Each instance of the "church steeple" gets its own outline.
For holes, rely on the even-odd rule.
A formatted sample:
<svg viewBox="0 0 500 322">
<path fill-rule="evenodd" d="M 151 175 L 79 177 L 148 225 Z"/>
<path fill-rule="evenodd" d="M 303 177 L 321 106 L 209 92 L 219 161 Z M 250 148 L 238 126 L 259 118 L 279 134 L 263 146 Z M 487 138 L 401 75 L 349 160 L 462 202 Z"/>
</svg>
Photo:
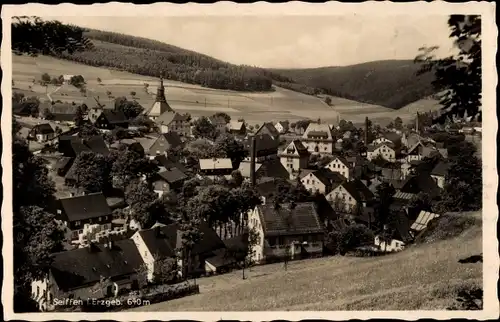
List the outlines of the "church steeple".
<svg viewBox="0 0 500 322">
<path fill-rule="evenodd" d="M 157 90 L 156 102 L 166 102 L 165 91 L 163 81 L 163 72 L 161 72 L 160 77 L 160 84 Z"/>
</svg>

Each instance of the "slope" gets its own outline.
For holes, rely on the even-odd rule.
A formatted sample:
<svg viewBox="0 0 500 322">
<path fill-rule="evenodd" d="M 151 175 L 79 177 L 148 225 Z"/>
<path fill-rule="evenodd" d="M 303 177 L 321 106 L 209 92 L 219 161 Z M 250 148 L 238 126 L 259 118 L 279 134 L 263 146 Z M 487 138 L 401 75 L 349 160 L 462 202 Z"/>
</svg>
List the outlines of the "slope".
<svg viewBox="0 0 500 322">
<path fill-rule="evenodd" d="M 435 93 L 432 83 L 435 75 L 428 73 L 417 76 L 416 72 L 421 67 L 410 60 L 388 60 L 384 61 L 377 61 L 342 67 L 328 67 L 308 69 L 271 69 L 276 73 L 293 80 L 296 84 L 280 83 L 280 86 L 293 88 L 310 94 L 320 88 L 324 93 L 365 103 L 379 105 L 393 109 L 397 109 Z"/>
<path fill-rule="evenodd" d="M 338 256 L 292 262 L 288 264 L 288 271 L 284 271 L 282 263 L 251 268 L 247 280 L 242 280 L 240 271 L 197 280 L 200 285 L 200 294 L 170 301 L 137 308 L 131 311 L 208 311 L 321 310 L 444 310 L 453 302 L 457 290 L 471 286 L 482 286 L 482 264 L 468 265 L 459 264 L 457 260 L 482 253 L 481 213 L 469 214 L 476 219 L 475 224 L 468 227 L 457 236 L 452 238 L 414 246 L 402 252 L 384 257 L 366 258 L 344 257 Z"/>
</svg>

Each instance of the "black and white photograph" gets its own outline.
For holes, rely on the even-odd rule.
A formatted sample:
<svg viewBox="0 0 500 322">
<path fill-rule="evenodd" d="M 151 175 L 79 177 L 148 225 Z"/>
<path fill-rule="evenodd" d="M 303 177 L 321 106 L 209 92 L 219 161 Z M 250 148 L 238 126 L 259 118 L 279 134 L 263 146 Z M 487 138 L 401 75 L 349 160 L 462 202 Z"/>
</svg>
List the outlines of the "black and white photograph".
<svg viewBox="0 0 500 322">
<path fill-rule="evenodd" d="M 217 320 L 224 318 L 248 320 L 381 317 L 406 319 L 426 317 L 498 318 L 497 282 L 498 278 L 496 130 L 496 29 L 494 3 L 317 3 L 282 3 L 182 5 L 168 4 L 141 5 L 113 3 L 96 5 L 7 5 L 2 7 L 2 170 L 3 193 L 2 218 L 4 273 L 2 295 L 5 319 L 124 320 L 172 319 Z"/>
</svg>

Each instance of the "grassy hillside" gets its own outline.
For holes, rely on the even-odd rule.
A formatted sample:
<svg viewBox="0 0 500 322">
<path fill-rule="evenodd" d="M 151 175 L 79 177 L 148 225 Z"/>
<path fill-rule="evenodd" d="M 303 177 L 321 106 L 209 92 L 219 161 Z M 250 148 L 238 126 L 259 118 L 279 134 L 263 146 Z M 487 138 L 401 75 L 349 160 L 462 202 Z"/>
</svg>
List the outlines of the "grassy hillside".
<svg viewBox="0 0 500 322">
<path fill-rule="evenodd" d="M 280 86 L 303 91 L 312 95 L 318 89 L 322 89 L 324 93 L 365 103 L 384 106 L 393 109 L 397 109 L 428 96 L 436 92 L 431 83 L 435 77 L 432 73 L 416 76 L 419 65 L 410 60 L 389 60 L 385 61 L 378 61 L 343 67 L 328 67 L 309 69 L 273 69 L 272 71 L 285 77 L 294 80 L 296 84 L 281 83 Z"/>
<path fill-rule="evenodd" d="M 482 253 L 482 240 L 481 213 L 470 213 L 463 216 L 470 216 L 475 220 L 465 220 L 460 227 L 447 220 L 441 224 L 436 225 L 436 229 L 451 229 L 450 233 L 444 235 L 430 232 L 424 243 L 413 246 L 403 252 L 383 257 L 367 258 L 344 257 L 339 256 L 291 262 L 285 272 L 282 263 L 251 268 L 247 280 L 242 280 L 241 271 L 197 280 L 200 285 L 200 294 L 175 300 L 137 308 L 132 311 L 219 311 L 308 310 L 444 310 L 453 303 L 458 290 L 482 286 L 482 264 L 460 264 L 457 260 Z"/>
</svg>

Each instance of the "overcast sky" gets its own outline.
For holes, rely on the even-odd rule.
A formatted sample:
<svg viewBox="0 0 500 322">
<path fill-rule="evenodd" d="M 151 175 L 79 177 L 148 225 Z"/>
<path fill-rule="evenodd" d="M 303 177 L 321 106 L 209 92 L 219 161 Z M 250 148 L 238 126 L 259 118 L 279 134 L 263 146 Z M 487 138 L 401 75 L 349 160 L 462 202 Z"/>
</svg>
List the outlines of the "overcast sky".
<svg viewBox="0 0 500 322">
<path fill-rule="evenodd" d="M 66 23 L 72 23 L 80 26 L 116 32 L 153 39 L 209 55 L 231 63 L 253 65 L 270 68 L 303 68 L 327 66 L 342 66 L 378 60 L 397 59 L 413 59 L 418 52 L 418 47 L 439 45 L 441 55 L 448 55 L 452 47 L 447 24 L 447 16 L 391 16 L 383 17 L 350 15 L 341 16 L 279 16 L 275 17 L 257 16 L 249 16 L 217 17 L 213 16 L 185 17 L 48 17 L 44 19 L 56 19 Z"/>
</svg>

